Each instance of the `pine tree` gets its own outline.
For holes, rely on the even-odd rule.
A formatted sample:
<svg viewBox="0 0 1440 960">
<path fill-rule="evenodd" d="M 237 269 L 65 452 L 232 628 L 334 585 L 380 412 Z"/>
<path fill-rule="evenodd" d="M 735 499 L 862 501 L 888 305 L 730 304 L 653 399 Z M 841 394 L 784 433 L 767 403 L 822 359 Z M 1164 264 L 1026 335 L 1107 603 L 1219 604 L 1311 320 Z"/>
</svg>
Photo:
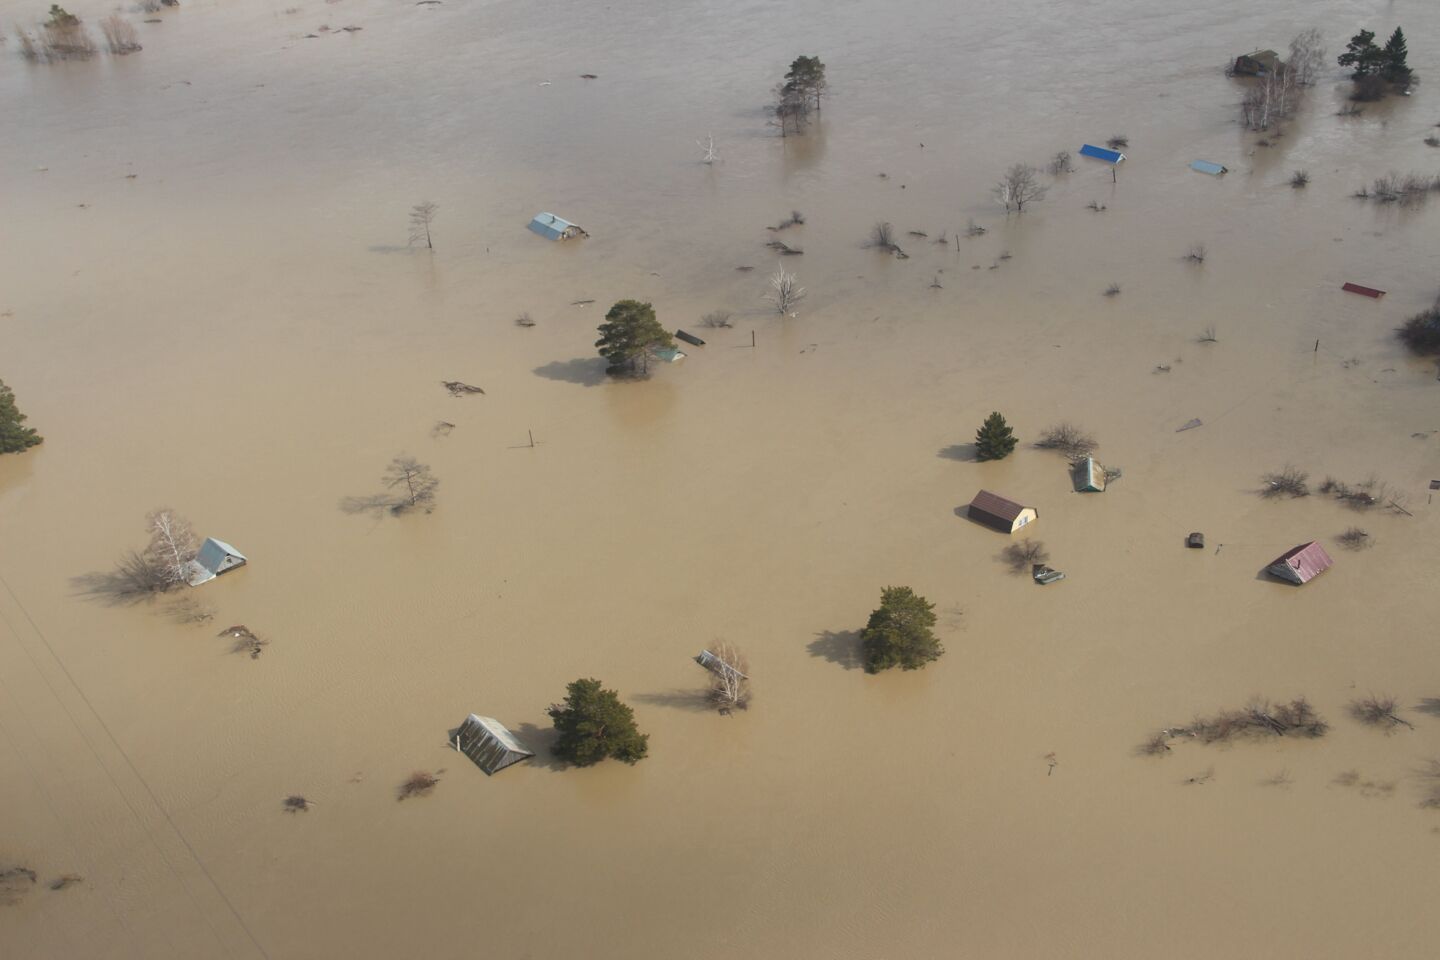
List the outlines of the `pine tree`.
<svg viewBox="0 0 1440 960">
<path fill-rule="evenodd" d="M 640 734 L 635 723 L 632 709 L 620 701 L 615 691 L 602 689 L 600 681 L 593 679 L 580 679 L 568 684 L 565 704 L 551 706 L 548 712 L 560 736 L 551 749 L 555 755 L 578 766 L 589 766 L 610 756 L 633 765 L 648 754 L 648 735 Z"/>
<path fill-rule="evenodd" d="M 21 426 L 28 417 L 17 410 L 13 391 L 0 380 L 0 453 L 19 452 L 44 441 L 35 429 Z"/>
<path fill-rule="evenodd" d="M 906 670 L 921 668 L 943 655 L 944 648 L 931 630 L 936 622 L 933 605 L 908 587 L 888 587 L 883 589 L 880 607 L 873 611 L 860 637 L 866 671 L 873 673 L 896 666 Z"/>
<path fill-rule="evenodd" d="M 977 458 L 981 460 L 999 460 L 1010 454 L 1016 446 L 1017 440 L 1004 418 L 999 412 L 992 412 L 977 433 L 975 442 Z"/>
<path fill-rule="evenodd" d="M 793 61 L 785 77 L 784 89 L 792 90 L 807 98 L 813 98 L 815 110 L 820 111 L 822 96 L 826 89 L 825 66 L 818 56 L 805 56 L 801 55 Z"/>
<path fill-rule="evenodd" d="M 1347 43 L 1346 52 L 1340 55 L 1337 62 L 1341 66 L 1353 67 L 1351 80 L 1359 80 L 1380 70 L 1384 62 L 1384 52 L 1373 43 L 1375 36 L 1374 31 L 1362 30 Z"/>
<path fill-rule="evenodd" d="M 595 344 L 601 355 L 610 363 L 607 372 L 613 375 L 643 373 L 648 372 L 648 359 L 650 351 L 661 347 L 673 347 L 673 336 L 659 324 L 651 304 L 628 299 L 619 301 L 607 312 L 605 320 L 598 328 L 601 337 Z"/>
<path fill-rule="evenodd" d="M 1393 84 L 1402 85 L 1408 84 L 1411 79 L 1411 71 L 1406 61 L 1408 53 L 1405 36 L 1398 25 L 1383 50 L 1383 64 L 1381 72 L 1385 79 Z"/>
</svg>

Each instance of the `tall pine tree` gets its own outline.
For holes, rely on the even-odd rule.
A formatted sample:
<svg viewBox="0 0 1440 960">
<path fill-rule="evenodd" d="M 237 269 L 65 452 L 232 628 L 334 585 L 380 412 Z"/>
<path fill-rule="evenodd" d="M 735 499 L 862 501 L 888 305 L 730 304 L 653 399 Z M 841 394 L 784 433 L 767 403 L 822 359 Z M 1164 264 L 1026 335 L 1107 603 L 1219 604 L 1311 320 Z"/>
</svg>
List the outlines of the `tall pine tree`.
<svg viewBox="0 0 1440 960">
<path fill-rule="evenodd" d="M 1383 65 L 1380 71 L 1386 80 L 1396 85 L 1408 85 L 1411 79 L 1412 73 L 1407 63 L 1408 52 L 1405 37 L 1401 28 L 1397 26 L 1383 50 Z"/>
<path fill-rule="evenodd" d="M 883 589 L 880 607 L 873 611 L 861 636 L 862 652 L 866 670 L 871 673 L 897 666 L 905 670 L 918 669 L 939 658 L 945 651 L 932 629 L 936 622 L 932 604 L 908 587 L 888 587 Z"/>
<path fill-rule="evenodd" d="M 651 304 L 628 299 L 619 301 L 606 313 L 605 321 L 597 328 L 602 337 L 595 343 L 600 353 L 610 363 L 607 371 L 613 375 L 628 374 L 643 374 L 647 372 L 649 354 L 652 349 L 674 346 L 673 336 L 659 324 Z"/>
<path fill-rule="evenodd" d="M 977 433 L 975 442 L 977 458 L 981 460 L 995 460 L 1002 459 L 1013 451 L 1017 442 L 1012 430 L 999 412 L 992 412 Z"/>
<path fill-rule="evenodd" d="M 22 426 L 27 417 L 17 409 L 13 391 L 0 380 L 0 453 L 19 452 L 44 441 L 35 429 Z"/>
<path fill-rule="evenodd" d="M 1383 52 L 1374 44 L 1375 32 L 1361 29 L 1347 44 L 1346 52 L 1340 55 L 1337 61 L 1339 65 L 1352 68 L 1351 79 L 1358 80 L 1377 72 L 1383 64 Z"/>
<path fill-rule="evenodd" d="M 551 749 L 555 755 L 578 766 L 589 766 L 610 756 L 632 765 L 648 754 L 648 735 L 641 734 L 636 726 L 632 709 L 620 701 L 615 691 L 602 689 L 600 681 L 593 679 L 578 679 L 568 685 L 564 705 L 553 705 L 548 712 L 560 736 Z"/>
</svg>

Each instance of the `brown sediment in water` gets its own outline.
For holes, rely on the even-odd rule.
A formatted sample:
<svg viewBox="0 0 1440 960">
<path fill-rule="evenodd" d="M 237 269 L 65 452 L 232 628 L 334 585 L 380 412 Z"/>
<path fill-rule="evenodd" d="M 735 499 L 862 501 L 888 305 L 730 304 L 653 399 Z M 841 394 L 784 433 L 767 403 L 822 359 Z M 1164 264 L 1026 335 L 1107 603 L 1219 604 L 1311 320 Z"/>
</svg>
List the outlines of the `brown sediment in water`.
<svg viewBox="0 0 1440 960">
<path fill-rule="evenodd" d="M 1287 15 L 1242 4 L 1164 11 L 1113 2 L 1065 21 L 916 0 L 902 12 L 799 3 L 743 23 L 731 9 L 681 3 L 647 14 L 574 3 L 404 6 L 347 0 L 344 19 L 365 30 L 301 41 L 325 16 L 193 5 L 140 32 L 145 50 L 119 61 L 0 67 L 0 108 L 20 133 L 0 140 L 6 228 L 0 235 L 0 372 L 47 443 L 0 463 L 0 799 L 9 861 L 86 878 L 63 898 L 33 891 L 0 917 L 0 954 L 53 956 L 334 956 L 981 956 L 1157 957 L 1402 955 L 1430 947 L 1435 818 L 1410 774 L 1440 749 L 1440 720 L 1420 711 L 1389 738 L 1348 719 L 1345 705 L 1371 691 L 1434 699 L 1437 532 L 1423 483 L 1440 474 L 1435 368 L 1403 354 L 1390 331 L 1432 301 L 1440 209 L 1364 205 L 1347 194 L 1390 169 L 1424 169 L 1428 91 L 1337 118 L 1345 87 L 1327 80 L 1269 150 L 1240 130 L 1226 58 L 1318 24 L 1336 51 L 1356 25 L 1339 3 Z M 71 587 L 144 543 L 144 513 L 164 503 L 251 559 L 195 592 L 220 623 L 253 623 L 279 641 L 254 663 L 157 603 L 107 607 Z M 1375 542 L 1300 589 L 1261 578 L 1262 565 L 1299 542 L 1332 543 L 1356 518 L 1332 497 L 1264 501 L 1255 478 L 1282 465 L 1407 488 L 1413 515 L 1366 514 Z M 547 706 L 583 675 L 619 690 L 652 740 L 647 760 L 565 771 L 550 761 Z M 1326 737 L 1133 755 L 1145 733 L 1258 695 L 1306 698 L 1335 725 Z M 734 317 L 645 383 L 609 383 L 592 345 L 605 308 L 624 296 L 650 301 L 672 330 L 720 308 Z M 946 656 L 921 672 L 871 677 L 859 670 L 855 635 L 888 584 L 906 584 L 936 603 Z M 1004 538 L 955 514 L 981 488 L 1039 507 L 1037 537 L 1067 580 L 1041 589 L 1003 566 Z M 1001 172 L 1121 130 L 1132 140 L 1118 174 L 1082 158 L 1021 216 L 1004 217 L 988 191 Z M 834 96 L 807 134 L 779 140 L 761 108 L 791 58 L 795 26 L 827 63 Z M 344 514 L 402 452 L 429 464 L 442 482 L 433 514 Z M 541 756 L 489 779 L 446 746 L 446 734 L 471 711 L 498 718 Z M 1030 444 L 1063 419 L 1083 425 L 1124 475 L 1102 494 L 1074 494 L 1065 460 Z M 755 685 L 751 708 L 724 719 L 703 704 L 706 676 L 689 658 L 719 637 L 745 648 Z M 790 320 L 764 302 L 770 224 L 793 208 L 806 216 L 784 234 L 808 297 Z M 989 411 L 1000 409 L 1022 442 L 1007 460 L 975 464 L 967 448 Z M 903 262 L 862 245 L 877 220 L 957 243 L 915 243 Z M 586 225 L 590 239 L 547 244 L 524 227 L 542 209 Z M 439 203 L 432 251 L 405 248 L 408 210 L 426 197 Z M 444 768 L 444 785 L 420 803 L 394 802 L 409 772 Z M 1428 8 L 1405 19 L 1417 58 L 1440 26 Z M 1351 769 L 1399 788 L 1371 797 L 1333 785 Z M 324 801 L 304 817 L 277 816 L 276 799 L 294 792 Z M 1375 303 L 1340 292 L 1351 277 L 1390 291 Z M 486 390 L 461 402 L 435 386 L 455 378 Z M 722 161 L 705 166 L 693 144 L 709 130 Z M 1188 170 L 1196 156 L 1226 163 L 1223 179 Z M 1118 71 L 1110 51 L 1122 36 L 1140 41 Z M 0 0 L 6 23 L 31 8 Z"/>
</svg>

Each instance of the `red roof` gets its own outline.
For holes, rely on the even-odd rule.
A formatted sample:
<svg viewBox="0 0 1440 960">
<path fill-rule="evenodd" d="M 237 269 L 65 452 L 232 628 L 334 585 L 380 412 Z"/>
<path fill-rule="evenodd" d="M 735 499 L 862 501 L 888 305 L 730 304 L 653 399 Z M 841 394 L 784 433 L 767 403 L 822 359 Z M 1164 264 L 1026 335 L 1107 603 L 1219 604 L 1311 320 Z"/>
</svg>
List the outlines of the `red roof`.
<svg viewBox="0 0 1440 960">
<path fill-rule="evenodd" d="M 1318 542 L 1313 541 L 1295 547 L 1274 560 L 1267 568 L 1278 575 L 1303 583 L 1307 582 L 1333 564 L 1333 560 Z"/>
<path fill-rule="evenodd" d="M 969 506 L 971 511 L 978 511 L 992 517 L 1003 520 L 1008 523 L 1013 522 L 1020 514 L 1024 508 L 1021 504 L 986 490 L 981 490 L 974 498 Z"/>
</svg>

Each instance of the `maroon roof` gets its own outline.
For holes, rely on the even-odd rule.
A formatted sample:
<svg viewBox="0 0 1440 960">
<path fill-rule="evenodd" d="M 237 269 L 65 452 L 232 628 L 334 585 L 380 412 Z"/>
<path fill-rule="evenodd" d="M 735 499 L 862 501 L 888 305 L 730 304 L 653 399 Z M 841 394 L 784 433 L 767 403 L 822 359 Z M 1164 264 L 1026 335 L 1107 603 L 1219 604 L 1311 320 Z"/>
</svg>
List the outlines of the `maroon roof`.
<svg viewBox="0 0 1440 960">
<path fill-rule="evenodd" d="M 1313 541 L 1295 547 L 1274 560 L 1267 568 L 1282 576 L 1305 583 L 1332 565 L 1333 560 L 1318 542 Z"/>
<path fill-rule="evenodd" d="M 1007 532 L 1012 529 L 1014 522 L 1025 508 L 1022 504 L 1008 499 L 986 490 L 981 490 L 969 504 L 968 513 L 971 518 Z"/>
<path fill-rule="evenodd" d="M 1343 291 L 1352 292 L 1376 299 L 1385 295 L 1385 291 L 1349 282 L 1345 282 L 1342 287 Z"/>
</svg>

